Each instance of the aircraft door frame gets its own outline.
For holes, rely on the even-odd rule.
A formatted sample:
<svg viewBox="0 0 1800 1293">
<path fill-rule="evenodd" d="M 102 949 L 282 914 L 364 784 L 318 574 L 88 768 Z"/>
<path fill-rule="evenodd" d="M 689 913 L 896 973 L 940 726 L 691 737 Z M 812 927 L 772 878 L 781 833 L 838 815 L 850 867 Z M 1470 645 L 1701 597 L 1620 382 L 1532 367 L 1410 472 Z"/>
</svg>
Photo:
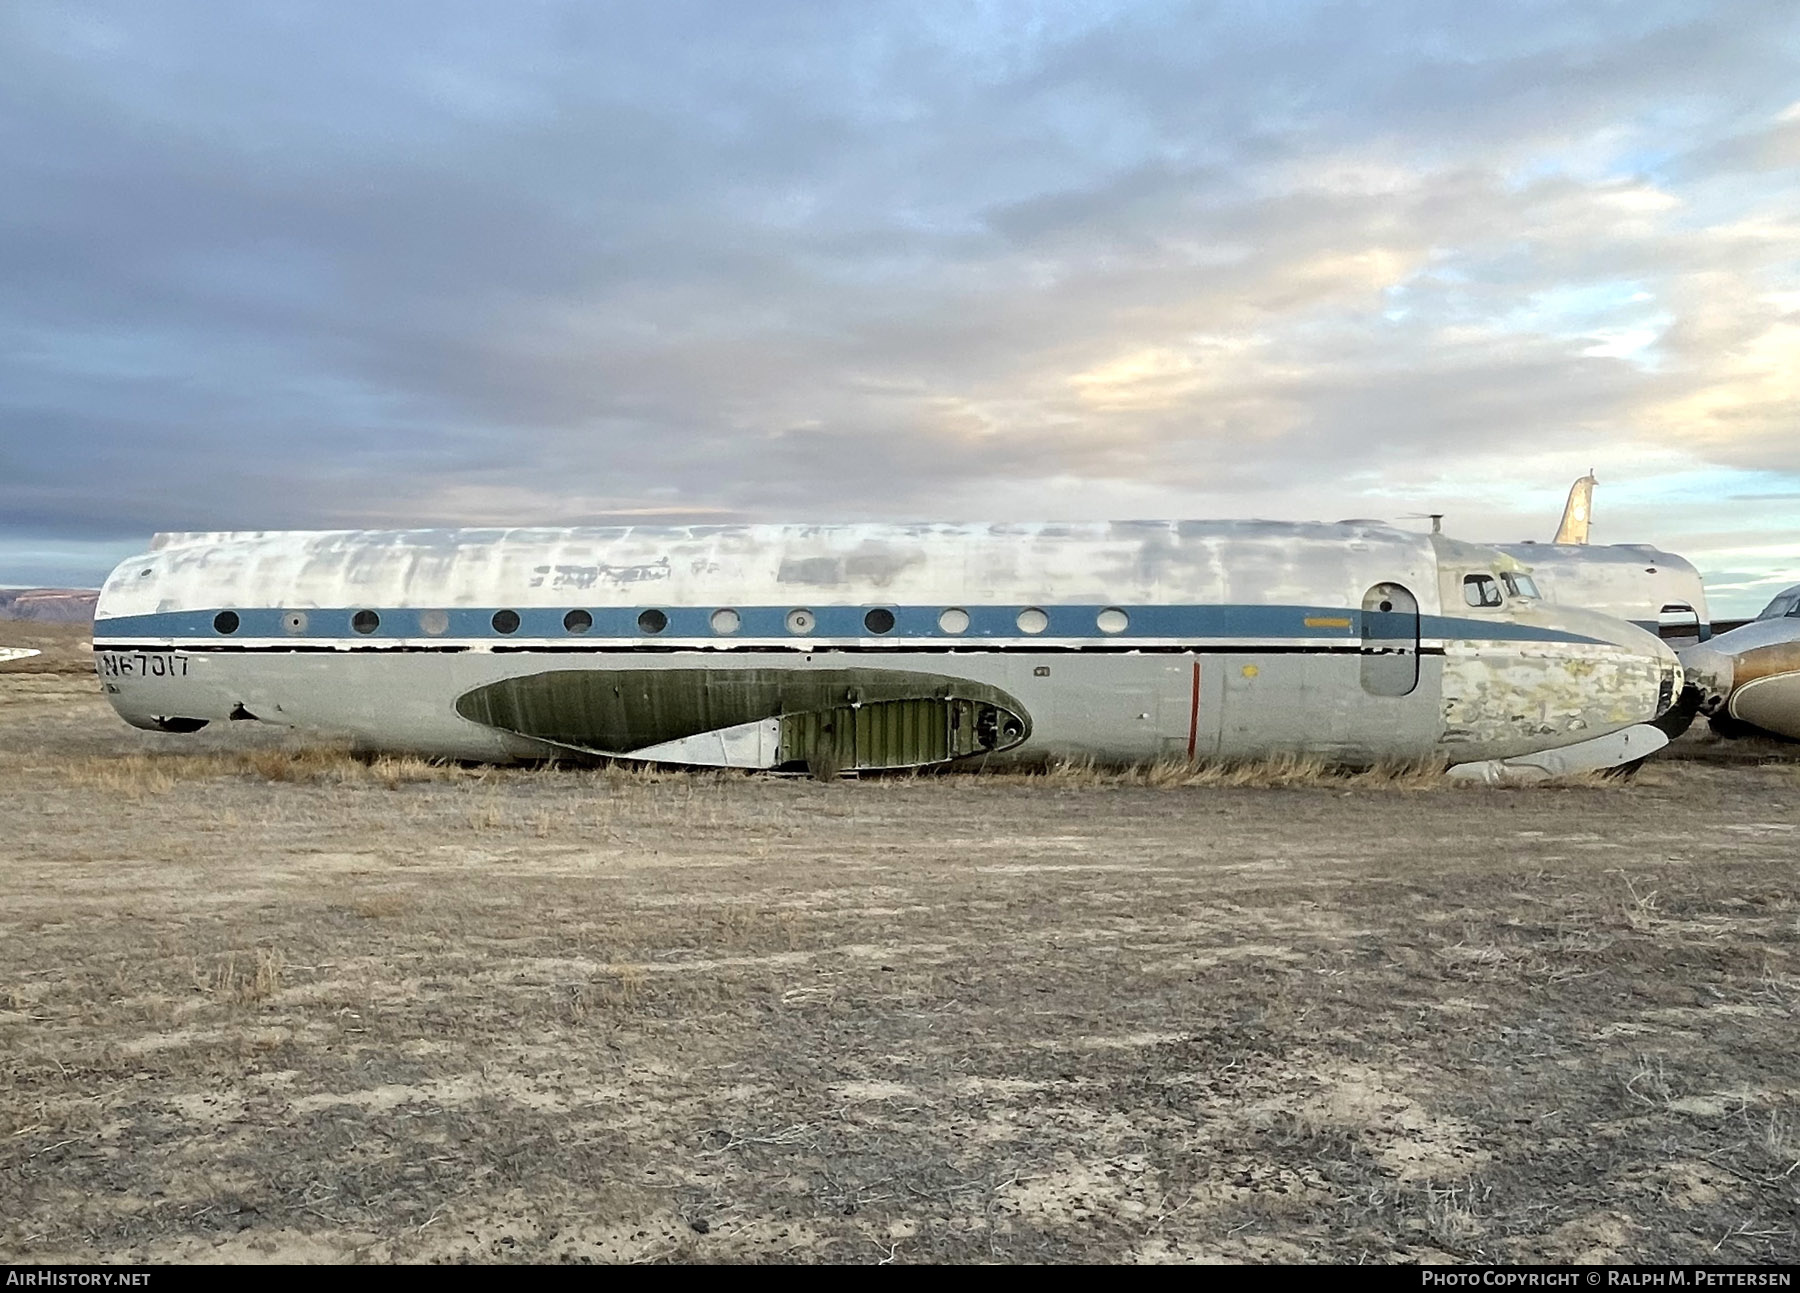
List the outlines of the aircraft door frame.
<svg viewBox="0 0 1800 1293">
<path fill-rule="evenodd" d="M 1402 584 L 1384 581 L 1371 587 L 1363 598 L 1360 656 L 1360 678 L 1362 689 L 1370 695 L 1399 698 L 1414 694 L 1420 682 L 1420 611 L 1416 596 Z"/>
</svg>

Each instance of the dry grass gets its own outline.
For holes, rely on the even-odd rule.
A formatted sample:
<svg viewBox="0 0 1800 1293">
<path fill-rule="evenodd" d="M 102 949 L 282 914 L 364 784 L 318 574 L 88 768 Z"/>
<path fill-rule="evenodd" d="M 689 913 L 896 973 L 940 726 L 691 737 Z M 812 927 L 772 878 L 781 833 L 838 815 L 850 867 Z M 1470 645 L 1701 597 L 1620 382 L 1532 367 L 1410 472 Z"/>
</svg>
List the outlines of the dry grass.
<svg viewBox="0 0 1800 1293">
<path fill-rule="evenodd" d="M 612 789 L 644 788 L 670 782 L 694 786 L 758 775 L 738 770 L 687 768 L 619 761 L 593 765 L 546 763 L 503 769 L 474 767 L 404 755 L 369 755 L 341 746 L 292 744 L 235 751 L 179 752 L 96 756 L 68 763 L 64 775 L 71 786 L 89 788 L 134 799 L 165 793 L 184 782 L 245 778 L 310 785 L 367 785 L 394 789 L 416 783 L 507 778 L 510 782 L 575 777 Z M 867 779 L 880 783 L 911 783 L 941 775 L 1056 788 L 1234 789 L 1335 788 L 1346 791 L 1420 791 L 1471 788 L 1473 784 L 1447 778 L 1442 764 L 1407 762 L 1358 767 L 1331 764 L 1314 756 L 1288 755 L 1258 760 L 1193 762 L 1169 759 L 1132 764 L 1105 764 L 1087 760 L 1059 761 L 1028 769 L 949 768 L 940 772 L 875 774 Z M 1584 773 L 1527 783 L 1506 790 L 1616 789 L 1626 782 L 1602 773 Z M 836 782 L 843 779 L 837 769 L 823 768 L 811 772 L 816 781 Z"/>
<path fill-rule="evenodd" d="M 1057 761 L 1031 771 L 985 774 L 1005 780 L 1019 779 L 1058 788 L 1107 787 L 1140 787 L 1149 789 L 1338 787 L 1348 789 L 1421 790 L 1449 785 L 1441 765 L 1407 762 L 1358 767 L 1330 764 L 1318 756 L 1284 755 L 1264 759 L 1229 761 L 1196 761 L 1165 759 L 1134 764 L 1110 764 L 1087 760 Z"/>
<path fill-rule="evenodd" d="M 283 963 L 280 953 L 275 949 L 259 948 L 249 952 L 230 951 L 206 968 L 196 963 L 194 970 L 195 987 L 223 1002 L 239 1005 L 253 1005 L 267 1001 L 280 991 Z"/>
<path fill-rule="evenodd" d="M 455 780 L 481 776 L 480 771 L 409 756 L 363 756 L 343 746 L 302 746 L 291 748 L 259 748 L 227 752 L 129 754 L 92 757 L 69 762 L 61 774 L 67 785 L 134 799 L 167 793 L 183 783 L 233 778 L 312 785 L 370 785 L 393 789 L 420 782 Z"/>
<path fill-rule="evenodd" d="M 1800 1134 L 1796 1130 L 1795 1117 L 1775 1109 L 1767 1109 L 1761 1118 L 1752 1120 L 1751 1142 L 1763 1155 L 1773 1171 L 1772 1180 L 1785 1180 L 1800 1172 Z"/>
</svg>

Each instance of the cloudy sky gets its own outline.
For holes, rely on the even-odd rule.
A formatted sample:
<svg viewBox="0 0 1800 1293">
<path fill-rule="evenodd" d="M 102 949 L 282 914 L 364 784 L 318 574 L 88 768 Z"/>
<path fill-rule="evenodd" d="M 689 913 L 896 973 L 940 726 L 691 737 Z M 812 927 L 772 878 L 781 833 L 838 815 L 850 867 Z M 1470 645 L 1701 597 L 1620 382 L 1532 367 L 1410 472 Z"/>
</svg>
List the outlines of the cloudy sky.
<svg viewBox="0 0 1800 1293">
<path fill-rule="evenodd" d="M 1753 610 L 1800 569 L 1800 4 L 1768 3 L 930 3 L 215 3 L 10 0 L 0 14 L 0 583 L 93 583 L 155 530 L 728 519 L 1392 518 L 1439 510 L 1463 538 L 1548 538 L 1572 478 L 1598 472 L 1596 542 L 1653 541 L 1701 564 L 1720 613 Z"/>
</svg>

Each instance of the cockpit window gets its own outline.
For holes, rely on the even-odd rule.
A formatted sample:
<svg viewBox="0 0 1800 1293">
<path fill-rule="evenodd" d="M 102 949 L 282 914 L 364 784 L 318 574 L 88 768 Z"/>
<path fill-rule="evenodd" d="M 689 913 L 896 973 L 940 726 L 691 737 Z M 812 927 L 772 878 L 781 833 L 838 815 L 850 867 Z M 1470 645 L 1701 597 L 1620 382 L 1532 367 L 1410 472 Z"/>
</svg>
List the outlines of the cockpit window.
<svg viewBox="0 0 1800 1293">
<path fill-rule="evenodd" d="M 1800 589 L 1778 595 L 1758 618 L 1769 619 L 1800 616 Z"/>
<path fill-rule="evenodd" d="M 1515 573 L 1502 573 L 1501 579 L 1510 595 L 1516 598 L 1538 599 L 1540 594 L 1533 580 L 1527 575 Z"/>
<path fill-rule="evenodd" d="M 1488 608 L 1502 606 L 1502 598 L 1499 585 L 1490 574 L 1471 574 L 1464 577 L 1464 594 L 1465 600 L 1469 606 Z"/>
</svg>

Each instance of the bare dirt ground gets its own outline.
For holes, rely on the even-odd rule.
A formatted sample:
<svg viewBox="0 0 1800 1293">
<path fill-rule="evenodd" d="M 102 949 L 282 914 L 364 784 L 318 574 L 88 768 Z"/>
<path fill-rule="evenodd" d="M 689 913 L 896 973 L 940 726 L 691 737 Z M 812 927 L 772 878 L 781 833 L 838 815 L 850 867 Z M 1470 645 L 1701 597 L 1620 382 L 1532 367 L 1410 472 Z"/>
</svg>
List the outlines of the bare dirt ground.
<svg viewBox="0 0 1800 1293">
<path fill-rule="evenodd" d="M 1800 764 L 1661 761 L 1629 783 L 1521 791 L 1336 781 L 1286 787 L 1148 786 L 1126 778 L 961 776 L 833 784 L 763 778 L 435 768 L 300 748 L 263 729 L 164 738 L 129 730 L 104 706 L 73 635 L 28 671 L 0 671 L 0 1260 L 700 1260 L 1793 1261 L 1799 1254 Z"/>
</svg>

